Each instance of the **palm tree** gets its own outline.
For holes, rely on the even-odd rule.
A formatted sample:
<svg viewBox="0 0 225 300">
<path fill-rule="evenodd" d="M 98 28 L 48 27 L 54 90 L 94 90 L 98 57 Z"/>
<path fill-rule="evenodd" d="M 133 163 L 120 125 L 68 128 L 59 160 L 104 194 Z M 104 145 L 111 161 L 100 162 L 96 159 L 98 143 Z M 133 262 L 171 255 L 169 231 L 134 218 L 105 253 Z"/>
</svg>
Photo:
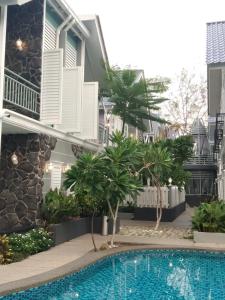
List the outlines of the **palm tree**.
<svg viewBox="0 0 225 300">
<path fill-rule="evenodd" d="M 117 68 L 109 68 L 108 70 L 106 82 L 107 82 L 107 89 L 106 93 L 110 98 L 110 100 L 113 104 L 112 113 L 119 116 L 122 120 L 122 132 L 124 135 L 125 124 L 128 124 L 142 131 L 146 131 L 146 126 L 144 122 L 145 120 L 149 120 L 158 122 L 162 123 L 166 123 L 165 120 L 158 117 L 151 112 L 159 110 L 158 105 L 168 99 L 158 96 L 167 90 L 168 86 L 169 80 L 146 79 L 142 79 L 137 82 L 137 74 L 135 70 L 126 69 L 122 70 Z"/>
</svg>

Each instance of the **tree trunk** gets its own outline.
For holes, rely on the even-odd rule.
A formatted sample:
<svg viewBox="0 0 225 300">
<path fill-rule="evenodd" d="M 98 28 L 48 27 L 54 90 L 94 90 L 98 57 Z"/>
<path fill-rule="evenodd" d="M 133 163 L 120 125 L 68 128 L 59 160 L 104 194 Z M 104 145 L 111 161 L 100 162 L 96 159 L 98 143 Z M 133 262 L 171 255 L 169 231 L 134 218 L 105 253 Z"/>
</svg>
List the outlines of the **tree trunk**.
<svg viewBox="0 0 225 300">
<path fill-rule="evenodd" d="M 125 126 L 125 119 L 123 119 L 122 129 L 122 133 L 124 136 Z"/>
<path fill-rule="evenodd" d="M 157 213 L 157 220 L 155 228 L 155 230 L 158 230 L 162 216 L 162 193 L 161 188 L 159 184 L 157 184 L 157 209 L 156 207 Z"/>
<path fill-rule="evenodd" d="M 119 200 L 117 203 L 115 213 L 114 215 L 111 205 L 109 201 L 107 201 L 108 203 L 109 208 L 110 212 L 113 222 L 113 231 L 110 244 L 112 248 L 115 247 L 114 242 L 116 231 L 116 225 L 118 214 L 119 204 Z"/>
<path fill-rule="evenodd" d="M 94 210 L 92 215 L 91 222 L 91 236 L 94 248 L 94 251 L 97 252 L 98 250 L 96 246 L 95 240 L 94 237 L 94 218 L 95 212 Z"/>
</svg>

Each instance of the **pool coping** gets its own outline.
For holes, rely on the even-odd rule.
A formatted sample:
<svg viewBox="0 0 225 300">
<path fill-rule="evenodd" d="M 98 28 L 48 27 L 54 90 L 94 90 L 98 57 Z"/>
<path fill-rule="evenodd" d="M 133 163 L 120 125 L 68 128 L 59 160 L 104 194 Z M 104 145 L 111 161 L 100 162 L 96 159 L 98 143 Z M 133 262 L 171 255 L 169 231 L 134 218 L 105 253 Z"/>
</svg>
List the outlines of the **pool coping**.
<svg viewBox="0 0 225 300">
<path fill-rule="evenodd" d="M 196 251 L 207 251 L 215 253 L 216 252 L 225 252 L 225 248 L 218 248 L 203 246 L 194 246 L 156 245 L 152 245 L 127 243 L 123 243 L 119 247 L 111 249 L 95 252 L 93 250 L 86 253 L 81 257 L 70 262 L 64 265 L 43 273 L 26 278 L 21 279 L 11 282 L 0 285 L 0 297 L 3 296 L 31 288 L 37 287 L 46 283 L 57 280 L 66 276 L 80 271 L 81 269 L 93 264 L 99 260 L 106 258 L 112 255 L 134 250 L 163 249 L 185 250 Z"/>
</svg>

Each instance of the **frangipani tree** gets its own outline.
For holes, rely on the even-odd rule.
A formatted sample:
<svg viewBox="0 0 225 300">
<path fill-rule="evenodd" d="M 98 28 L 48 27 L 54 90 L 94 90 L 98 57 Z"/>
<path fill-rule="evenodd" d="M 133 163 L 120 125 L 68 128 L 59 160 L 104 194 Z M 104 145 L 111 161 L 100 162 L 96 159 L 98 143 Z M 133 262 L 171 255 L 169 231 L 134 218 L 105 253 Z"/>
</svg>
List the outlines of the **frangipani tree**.
<svg viewBox="0 0 225 300">
<path fill-rule="evenodd" d="M 110 214 L 113 220 L 113 233 L 111 241 L 111 246 L 113 247 L 114 243 L 116 224 L 119 206 L 128 195 L 134 197 L 142 187 L 141 183 L 138 177 L 135 176 L 135 171 L 134 167 L 135 155 L 137 155 L 137 149 L 134 142 L 130 139 L 125 139 L 119 132 L 112 140 L 114 147 L 107 147 L 103 153 L 94 155 L 92 154 L 83 154 L 76 162 L 69 171 L 66 172 L 66 179 L 64 183 L 65 187 L 75 194 L 75 196 L 86 196 L 92 199 L 93 206 L 92 221 L 92 238 L 95 250 L 97 250 L 94 239 L 93 230 L 93 221 L 96 209 L 99 203 L 106 201 L 109 208 Z"/>
<path fill-rule="evenodd" d="M 157 187 L 157 205 L 156 209 L 157 219 L 155 230 L 157 230 L 159 226 L 162 216 L 162 201 L 161 186 L 165 185 L 164 178 L 164 174 L 169 171 L 172 165 L 172 159 L 170 153 L 166 150 L 168 149 L 153 144 L 149 144 L 144 146 L 143 149 L 143 157 L 142 166 L 138 173 L 142 174 L 144 178 L 150 178 L 153 185 Z"/>
<path fill-rule="evenodd" d="M 114 146 L 107 147 L 105 150 L 105 160 L 107 168 L 106 173 L 107 183 L 105 187 L 105 198 L 108 204 L 110 213 L 113 220 L 113 233 L 111 241 L 111 247 L 115 246 L 114 245 L 114 240 L 119 206 L 120 206 L 127 196 L 131 196 L 133 198 L 137 196 L 138 192 L 142 190 L 142 184 L 139 178 L 136 173 L 136 169 L 137 165 L 139 165 L 142 153 L 140 151 L 137 141 L 130 138 L 123 137 L 122 133 L 117 132 L 113 135 L 111 140 Z"/>
<path fill-rule="evenodd" d="M 96 208 L 99 202 L 103 200 L 102 196 L 104 192 L 104 186 L 105 182 L 104 173 L 105 169 L 104 168 L 104 164 L 105 160 L 103 159 L 101 155 L 95 155 L 88 153 L 82 155 L 71 168 L 65 173 L 66 179 L 64 182 L 64 186 L 72 192 L 75 196 L 80 197 L 88 197 L 92 212 L 92 229 L 91 231 L 92 235 L 92 239 L 95 251 L 98 251 L 95 243 L 93 231 L 93 227 L 94 217 L 96 212 Z"/>
</svg>

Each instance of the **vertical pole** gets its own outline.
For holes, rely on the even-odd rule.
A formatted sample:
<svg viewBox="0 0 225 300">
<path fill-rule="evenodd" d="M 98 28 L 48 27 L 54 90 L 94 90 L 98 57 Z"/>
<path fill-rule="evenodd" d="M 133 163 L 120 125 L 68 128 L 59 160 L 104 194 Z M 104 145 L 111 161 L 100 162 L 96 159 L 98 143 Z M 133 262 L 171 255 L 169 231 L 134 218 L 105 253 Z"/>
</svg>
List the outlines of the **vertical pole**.
<svg viewBox="0 0 225 300">
<path fill-rule="evenodd" d="M 7 14 L 7 6 L 0 6 L 0 51 L 0 156 L 1 154 L 1 150 L 2 130 L 2 123 L 3 107 L 4 87 L 4 77 L 5 57 L 5 52 L 6 34 Z"/>
</svg>

